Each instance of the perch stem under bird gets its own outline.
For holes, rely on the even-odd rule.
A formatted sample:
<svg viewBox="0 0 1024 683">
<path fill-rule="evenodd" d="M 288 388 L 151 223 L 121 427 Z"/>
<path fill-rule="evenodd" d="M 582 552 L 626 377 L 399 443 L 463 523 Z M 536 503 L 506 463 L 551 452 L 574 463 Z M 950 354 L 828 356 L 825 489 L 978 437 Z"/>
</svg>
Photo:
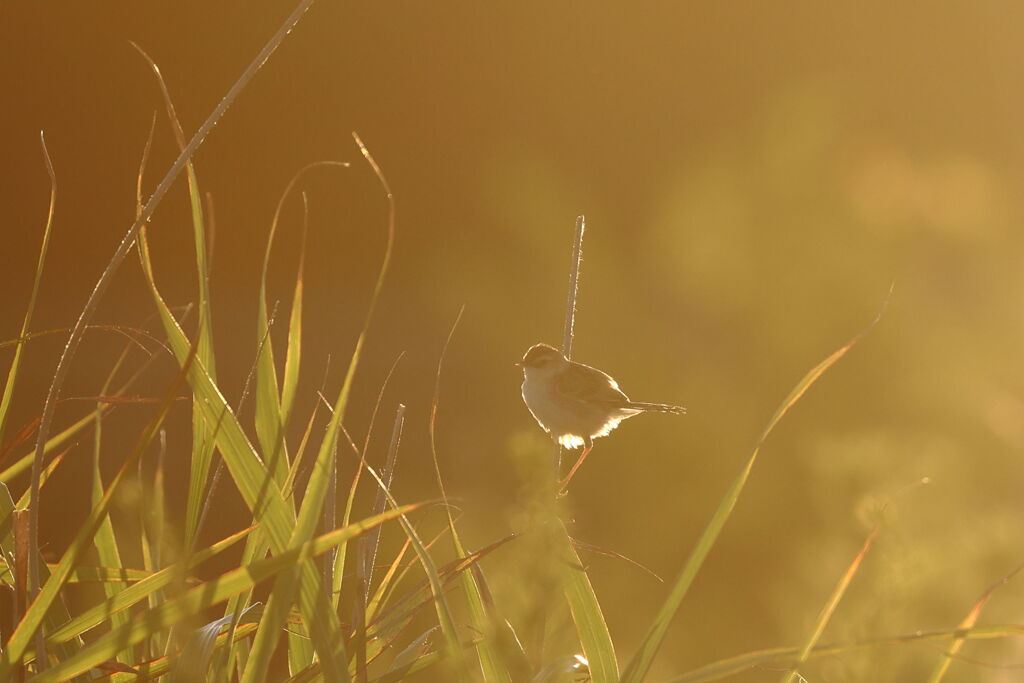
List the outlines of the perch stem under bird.
<svg viewBox="0 0 1024 683">
<path fill-rule="evenodd" d="M 522 391 L 524 401 L 539 425 L 564 447 L 571 449 L 583 446 L 583 451 L 560 486 L 560 495 L 564 493 L 569 482 L 591 450 L 594 438 L 606 436 L 623 420 L 643 412 L 684 413 L 686 409 L 673 405 L 631 401 L 611 376 L 595 368 L 567 359 L 554 347 L 541 343 L 531 347 L 517 364 L 524 372 Z"/>
</svg>

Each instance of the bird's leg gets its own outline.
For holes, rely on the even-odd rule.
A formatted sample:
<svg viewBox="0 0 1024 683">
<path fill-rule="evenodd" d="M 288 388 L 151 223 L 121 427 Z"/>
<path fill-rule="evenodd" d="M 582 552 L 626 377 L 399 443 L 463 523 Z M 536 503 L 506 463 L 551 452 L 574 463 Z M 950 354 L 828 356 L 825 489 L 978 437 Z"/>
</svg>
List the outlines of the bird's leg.
<svg viewBox="0 0 1024 683">
<path fill-rule="evenodd" d="M 585 442 L 583 449 L 580 456 L 570 470 L 568 474 L 562 481 L 559 488 L 559 497 L 564 496 L 570 481 L 583 462 L 589 454 L 593 446 L 592 440 L 588 438 Z"/>
</svg>

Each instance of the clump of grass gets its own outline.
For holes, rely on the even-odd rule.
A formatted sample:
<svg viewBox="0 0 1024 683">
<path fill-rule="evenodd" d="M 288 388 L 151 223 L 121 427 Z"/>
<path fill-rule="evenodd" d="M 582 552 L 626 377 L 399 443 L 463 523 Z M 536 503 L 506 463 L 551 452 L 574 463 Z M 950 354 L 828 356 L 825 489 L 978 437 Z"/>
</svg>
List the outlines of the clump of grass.
<svg viewBox="0 0 1024 683">
<path fill-rule="evenodd" d="M 370 432 L 361 448 L 352 441 L 344 421 L 380 291 L 387 275 L 396 232 L 395 200 L 384 173 L 358 135 L 354 145 L 378 181 L 388 206 L 387 242 L 360 331 L 333 401 L 320 392 L 297 444 L 290 437 L 298 394 L 308 390 L 302 382 L 304 258 L 300 257 L 288 312 L 282 372 L 272 343 L 276 310 L 269 305 L 266 278 L 283 205 L 306 172 L 345 162 L 318 162 L 301 169 L 286 187 L 271 222 L 259 290 L 251 377 L 256 408 L 252 426 L 241 422 L 241 400 L 231 407 L 218 377 L 209 281 L 209 217 L 191 157 L 205 136 L 309 5 L 302 1 L 190 141 L 186 139 L 157 66 L 142 50 L 158 81 L 180 155 L 147 201 L 141 200 L 147 145 L 139 175 L 137 219 L 123 238 L 70 333 L 41 415 L 4 446 L 2 440 L 27 344 L 38 335 L 30 330 L 56 206 L 56 174 L 43 144 L 53 189 L 32 291 L 0 404 L 0 457 L 17 454 L 36 432 L 36 444 L 0 473 L 0 550 L 5 561 L 0 580 L 12 591 L 12 624 L 0 654 L 0 681 L 86 681 L 102 675 L 113 681 L 264 681 L 276 670 L 287 670 L 287 681 L 404 681 L 422 673 L 434 679 L 495 683 L 544 682 L 583 675 L 596 683 L 645 682 L 670 625 L 735 508 L 770 433 L 807 391 L 865 335 L 866 330 L 813 367 L 781 402 L 693 548 L 638 647 L 622 666 L 591 577 L 578 555 L 588 547 L 569 537 L 556 496 L 558 472 L 548 466 L 532 541 L 520 545 L 544 554 L 537 581 L 563 597 L 579 651 L 550 653 L 544 646 L 547 617 L 562 606 L 545 603 L 526 643 L 492 596 L 482 560 L 504 546 L 516 552 L 516 536 L 501 537 L 474 551 L 464 541 L 446 489 L 436 435 L 443 362 L 456 328 L 454 324 L 439 357 L 428 429 L 440 502 L 401 503 L 391 489 L 406 421 L 405 406 L 397 405 L 384 467 L 378 472 L 367 460 Z M 88 413 L 55 431 L 54 413 L 71 360 L 114 273 L 135 249 L 161 331 L 133 330 Z M 679 675 L 673 681 L 712 681 L 755 667 L 784 668 L 783 681 L 795 680 L 801 667 L 815 658 L 884 645 L 932 641 L 949 643 L 931 678 L 938 683 L 965 640 L 1021 635 L 1019 626 L 977 627 L 977 618 L 996 586 L 983 595 L 956 629 L 833 645 L 819 642 L 869 549 L 878 529 L 870 534 L 829 597 L 803 645 L 740 654 Z M 195 307 L 172 310 L 161 293 L 145 226 L 180 171 L 187 172 L 197 279 Z M 43 489 L 72 443 L 94 430 L 90 509 L 56 563 L 46 564 L 39 550 L 38 521 Z M 153 478 L 146 479 L 141 464 L 145 453 L 165 440 L 168 412 L 184 397 L 192 409 L 188 483 L 182 520 L 171 517 L 165 502 L 162 444 Z M 98 458 L 112 408 L 126 402 L 152 406 L 150 417 L 109 482 L 103 481 Z M 203 522 L 213 505 L 213 493 L 224 471 L 250 511 L 247 524 L 221 540 L 204 540 Z M 133 534 L 109 514 L 116 496 L 134 478 L 152 493 L 138 527 L 142 569 L 125 566 L 122 553 Z M 584 228 L 582 215 L 574 233 L 563 343 L 564 355 L 571 356 Z M 156 361 L 172 358 L 176 373 L 155 398 L 130 397 L 126 392 Z M 196 569 L 244 541 L 240 561 L 213 578 L 202 580 Z M 81 610 L 69 608 L 72 585 L 101 582 L 103 597 Z M 338 452 L 351 452 L 358 463 L 342 507 L 339 499 Z M 113 378 L 129 368 L 127 349 L 145 347 L 148 358 L 117 388 Z M 422 516 L 439 505 L 444 514 L 443 528 L 431 537 Z M 402 535 L 398 550 L 385 551 L 379 540 L 389 526 Z M 17 502 L 8 488 L 28 468 L 32 474 Z M 360 483 L 373 489 L 373 505 L 359 510 Z M 168 553 L 170 532 L 181 532 L 176 554 Z M 187 334 L 183 322 L 194 311 L 196 331 Z M 264 602 L 254 599 L 261 584 L 270 589 Z M 382 386 L 372 420 L 384 403 Z"/>
</svg>

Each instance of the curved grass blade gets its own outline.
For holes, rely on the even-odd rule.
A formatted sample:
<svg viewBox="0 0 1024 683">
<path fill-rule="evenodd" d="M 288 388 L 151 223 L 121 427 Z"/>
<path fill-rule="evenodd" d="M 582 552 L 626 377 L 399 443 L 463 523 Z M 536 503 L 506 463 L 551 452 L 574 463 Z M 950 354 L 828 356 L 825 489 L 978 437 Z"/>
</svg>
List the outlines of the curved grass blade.
<svg viewBox="0 0 1024 683">
<path fill-rule="evenodd" d="M 46 146 L 44 133 L 40 131 L 40 142 L 46 167 L 50 180 L 50 192 L 49 207 L 29 301 L 20 332 L 2 396 L 0 400 L 0 447 L 4 442 L 3 438 L 10 404 L 16 384 L 24 347 L 23 339 L 27 337 L 32 320 L 51 235 L 55 210 L 57 185 L 54 168 Z"/>
<path fill-rule="evenodd" d="M 266 538 L 272 551 L 278 553 L 286 551 L 296 523 L 293 506 L 284 499 L 273 477 L 259 457 L 220 390 L 198 362 L 190 369 L 188 378 L 194 394 L 203 399 L 199 402 L 207 422 L 215 426 L 213 432 L 216 444 L 238 489 Z M 325 674 L 329 681 L 346 680 L 346 674 L 337 664 L 335 651 L 340 644 L 340 624 L 320 586 L 320 577 L 312 566 L 303 566 L 299 594 L 299 603 L 304 622 L 310 630 L 311 642 L 327 670 Z M 164 301 L 155 283 L 145 233 L 139 233 L 139 253 L 144 276 L 151 292 L 170 344 L 180 362 L 190 343 Z"/>
<path fill-rule="evenodd" d="M 125 626 L 106 633 L 84 647 L 73 656 L 31 679 L 31 683 L 58 683 L 68 677 L 87 671 L 127 645 L 138 643 L 154 634 L 197 614 L 203 610 L 277 574 L 308 563 L 310 559 L 339 544 L 343 543 L 377 525 L 398 517 L 418 507 L 413 504 L 395 509 L 323 535 L 313 540 L 269 558 L 230 571 L 217 578 L 193 588 L 180 597 L 167 601 L 156 608 L 143 612 Z"/>
<path fill-rule="evenodd" d="M 872 648 L 901 645 L 910 643 L 942 641 L 951 639 L 984 640 L 1024 636 L 1024 626 L 1015 624 L 976 628 L 921 632 L 840 644 L 816 645 L 810 653 L 808 659 L 838 656 Z M 746 653 L 714 662 L 670 679 L 664 683 L 705 683 L 722 679 L 757 668 L 775 669 L 792 665 L 801 648 L 795 647 L 780 647 Z"/>
<path fill-rule="evenodd" d="M 799 652 L 791 670 L 782 676 L 782 683 L 792 683 L 798 675 L 798 668 L 807 660 L 820 638 L 849 585 L 869 550 L 879 530 L 877 525 L 870 533 L 859 551 L 843 575 L 819 614 L 814 627 L 807 641 Z"/>
<path fill-rule="evenodd" d="M 361 450 L 355 443 L 342 422 L 340 429 L 354 455 L 358 460 L 358 465 L 351 481 L 342 519 L 342 525 L 347 524 L 351 518 L 357 492 L 365 466 L 376 422 L 386 389 L 399 363 L 404 356 L 402 351 L 392 364 L 379 389 L 370 417 L 365 438 Z M 334 559 L 334 575 L 331 580 L 333 603 L 336 609 L 340 601 L 340 596 L 346 557 L 346 546 L 338 550 L 338 554 Z M 355 613 L 354 620 L 367 619 Z M 356 595 L 358 599 L 362 591 L 357 590 Z M 324 401 L 330 411 L 330 406 Z"/>
<path fill-rule="evenodd" d="M 958 629 L 971 629 L 975 626 L 980 615 L 989 600 L 996 591 L 1007 583 L 1024 568 L 1024 564 L 1017 567 L 1001 579 L 987 588 L 982 594 L 959 625 Z M 965 642 L 965 638 L 954 638 L 933 671 L 929 679 L 929 683 L 940 683 L 951 665 L 953 659 L 958 653 Z"/>
<path fill-rule="evenodd" d="M 502 660 L 501 654 L 494 646 L 493 636 L 496 630 L 494 620 L 484 601 L 481 589 L 473 572 L 464 572 L 461 579 L 470 609 L 473 627 L 478 632 L 485 635 L 477 641 L 477 651 L 480 668 L 485 683 L 512 683 L 508 668 Z M 435 378 L 435 385 L 428 427 L 432 456 L 437 482 L 444 504 L 448 526 L 455 552 L 458 558 L 466 557 L 467 553 L 458 534 L 444 485 L 439 462 L 436 443 L 436 420 L 440 398 L 440 382 L 444 359 L 464 310 L 464 305 L 459 311 L 446 339 L 439 358 Z"/>
<path fill-rule="evenodd" d="M 99 562 L 103 565 L 119 569 L 123 566 L 121 560 L 113 525 L 108 514 L 103 517 L 93 539 L 97 551 Z M 100 468 L 100 461 L 102 430 L 102 415 L 98 405 L 95 413 L 94 442 L 92 465 L 92 480 L 91 503 L 94 508 L 99 504 L 104 494 L 104 490 Z M 134 649 L 126 648 L 116 655 L 116 663 L 132 666 L 138 661 Z M 103 583 L 103 590 L 108 599 L 113 597 L 124 588 L 119 583 Z M 113 629 L 130 621 L 130 615 L 123 613 L 111 615 L 110 621 Z"/>
<path fill-rule="evenodd" d="M 640 683 L 646 676 L 668 628 L 698 572 L 729 518 L 748 479 L 763 444 L 780 420 L 814 383 L 823 374 L 852 348 L 877 322 L 877 318 L 869 326 L 810 370 L 795 386 L 775 411 L 762 433 L 754 450 L 745 465 L 724 496 L 675 582 L 669 595 L 652 624 L 639 649 L 631 660 L 623 676 L 623 683 Z"/>
<path fill-rule="evenodd" d="M 250 534 L 254 527 L 250 527 L 234 534 L 204 549 L 191 553 L 186 562 L 170 566 L 143 578 L 136 583 L 122 591 L 112 598 L 90 608 L 75 617 L 50 634 L 47 639 L 47 643 L 59 643 L 66 642 L 105 622 L 111 614 L 120 612 L 145 599 L 154 592 L 166 586 L 195 567 L 230 547 Z M 87 568 L 78 568 L 82 571 Z M 133 570 L 123 570 L 129 572 Z"/>
<path fill-rule="evenodd" d="M 414 527 L 404 514 L 399 519 L 405 533 L 411 542 L 426 575 L 435 609 L 446 645 L 445 652 L 454 671 L 450 672 L 460 681 L 466 680 L 468 673 L 450 609 L 445 596 L 443 584 L 433 561 Z M 399 506 L 381 478 L 367 463 L 366 470 L 371 474 L 385 494 L 392 507 Z M 392 436 L 393 441 L 397 442 L 401 438 L 403 411 L 398 411 Z M 397 450 L 398 444 L 394 443 L 391 447 Z"/>
<path fill-rule="evenodd" d="M 216 642 L 222 628 L 232 625 L 235 620 L 234 615 L 227 615 L 211 622 L 194 631 L 177 659 L 177 663 L 172 670 L 169 683 L 192 683 L 207 680 L 207 671 L 214 653 Z M 239 616 L 237 627 L 243 625 L 248 617 L 250 624 L 262 613 L 262 604 L 256 603 L 245 608 Z"/>
<path fill-rule="evenodd" d="M 124 673 L 116 673 L 109 677 L 110 683 L 138 683 L 142 680 L 151 680 L 170 672 L 178 661 L 175 657 L 163 656 L 148 662 L 139 664 L 135 668 L 143 678 L 136 674 Z M 234 641 L 241 641 L 250 635 L 257 628 L 255 622 L 239 626 L 233 636 Z M 229 632 L 218 634 L 214 643 L 214 651 L 222 650 L 233 635 Z"/>
<path fill-rule="evenodd" d="M 237 97 L 297 23 L 312 4 L 313 0 L 299 0 L 296 6 L 238 78 L 199 128 L 158 185 L 130 228 L 126 232 L 97 282 L 77 319 L 56 367 L 45 401 L 32 462 L 31 497 L 29 528 L 29 590 L 34 599 L 39 591 L 40 577 L 38 553 L 39 507 L 39 479 L 44 457 L 44 448 L 49 439 L 49 434 L 57 402 L 83 334 L 118 269 L 132 247 L 141 229 L 150 219 L 182 169 Z M 44 644 L 40 633 L 36 646 L 42 651 Z M 46 658 L 40 653 L 41 665 L 45 666 Z"/>
<path fill-rule="evenodd" d="M 589 668 L 590 675 L 594 683 L 616 683 L 619 679 L 619 672 L 613 644 L 602 612 L 592 585 L 574 547 L 573 543 L 561 521 L 557 520 L 556 536 L 563 553 L 563 567 L 562 582 L 563 590 L 571 612 Z"/>
<path fill-rule="evenodd" d="M 15 539 L 13 521 L 15 506 L 6 485 L 0 483 L 0 516 L 6 520 L 0 529 L 0 552 L 8 563 L 22 565 L 18 571 L 19 578 L 28 580 L 25 575 L 27 560 L 24 556 L 27 549 L 23 547 L 27 539 Z M 44 621 L 44 629 L 54 629 L 66 621 L 69 617 L 64 601 L 59 599 L 46 614 Z M 58 657 L 71 656 L 80 642 L 73 644 L 66 644 L 54 649 L 54 655 Z M 18 588 L 14 595 L 19 598 L 20 607 L 25 607 L 25 590 Z M 41 572 L 44 582 L 51 574 L 49 568 L 42 564 Z M 23 507 L 20 511 L 22 518 L 19 523 L 24 523 L 24 512 Z M 23 617 L 25 610 L 19 609 L 19 616 Z M 8 565 L 7 571 L 11 571 Z"/>
<path fill-rule="evenodd" d="M 272 340 L 269 334 L 269 318 L 267 298 L 267 276 L 274 242 L 284 204 L 297 183 L 307 172 L 320 167 L 349 167 L 348 162 L 320 161 L 305 165 L 293 175 L 277 203 L 267 240 L 261 272 L 257 319 L 257 339 L 259 346 L 256 376 L 256 406 L 255 423 L 257 434 L 264 456 L 282 488 L 287 477 L 289 465 L 284 442 L 284 435 L 296 391 L 299 368 L 301 336 L 302 277 L 304 257 L 300 260 L 289 325 L 289 334 L 284 383 L 280 391 L 274 357 Z"/>
<path fill-rule="evenodd" d="M 216 377 L 212 332 L 212 320 L 209 302 L 209 282 L 206 253 L 206 241 L 201 198 L 193 162 L 190 156 L 185 163 L 193 228 L 198 281 L 198 347 L 197 356 L 213 378 Z M 203 420 L 201 411 L 193 399 L 192 424 L 192 451 L 188 494 L 186 499 L 185 548 L 192 548 L 198 528 L 205 491 L 213 456 L 213 444 L 208 426 Z M 149 65 L 159 85 L 167 113 L 180 153 L 184 153 L 187 145 L 171 96 L 158 66 L 138 44 L 128 41 Z M 138 216 L 144 209 L 142 194 L 142 180 L 152 143 L 155 123 L 155 114 L 140 163 L 136 186 Z"/>
<path fill-rule="evenodd" d="M 137 462 L 154 437 L 175 399 L 177 393 L 192 365 L 196 349 L 191 346 L 182 362 L 182 368 L 168 388 L 154 416 L 125 460 L 102 497 L 94 506 L 79 528 L 75 538 L 63 555 L 56 569 L 41 588 L 12 634 L 0 658 L 0 680 L 7 680 L 21 661 L 31 639 L 41 632 L 44 618 L 52 605 L 60 596 L 63 587 L 81 556 L 106 517 L 113 499 L 113 494 L 129 471 L 133 470 Z M 37 643 L 37 650 L 43 649 Z"/>
</svg>

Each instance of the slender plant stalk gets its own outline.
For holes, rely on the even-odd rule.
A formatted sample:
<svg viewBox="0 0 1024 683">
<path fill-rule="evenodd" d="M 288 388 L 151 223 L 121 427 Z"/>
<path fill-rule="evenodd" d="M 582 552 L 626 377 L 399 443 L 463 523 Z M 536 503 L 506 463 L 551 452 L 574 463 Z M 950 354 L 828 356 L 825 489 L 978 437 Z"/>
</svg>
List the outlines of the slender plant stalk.
<svg viewBox="0 0 1024 683">
<path fill-rule="evenodd" d="M 574 337 L 574 327 L 580 267 L 582 254 L 582 244 L 585 228 L 585 216 L 581 215 L 577 217 L 571 257 L 569 282 L 562 348 L 562 353 L 567 359 L 571 359 L 571 355 Z M 555 448 L 556 455 L 555 460 L 556 465 L 555 476 L 556 481 L 558 480 L 562 462 L 563 448 L 558 443 Z"/>
<path fill-rule="evenodd" d="M 44 405 L 38 433 L 32 469 L 29 521 L 29 591 L 32 600 L 38 594 L 40 569 L 38 560 L 39 500 L 39 487 L 45 448 L 59 395 L 84 332 L 101 299 L 128 252 L 134 244 L 139 231 L 152 217 L 157 207 L 189 160 L 237 97 L 314 2 L 314 0 L 301 0 L 231 87 L 197 131 L 167 172 L 120 243 L 97 282 L 81 312 L 69 337 L 54 374 Z M 37 670 L 46 669 L 45 638 L 41 628 L 36 636 Z"/>
<path fill-rule="evenodd" d="M 54 168 L 46 146 L 44 133 L 40 131 L 40 142 L 46 167 L 50 180 L 51 187 L 48 213 L 39 254 L 32 288 L 26 312 L 21 330 L 17 340 L 15 352 L 0 402 L 0 445 L 2 445 L 8 411 L 15 387 L 22 354 L 32 320 L 51 235 L 55 210 L 57 185 Z"/>
<path fill-rule="evenodd" d="M 585 217 L 581 215 L 577 217 L 571 258 L 569 283 L 566 314 L 563 338 L 562 353 L 567 359 L 571 359 L 571 354 L 574 336 L 574 326 L 579 278 L 582 250 L 582 244 L 585 228 Z"/>
</svg>

